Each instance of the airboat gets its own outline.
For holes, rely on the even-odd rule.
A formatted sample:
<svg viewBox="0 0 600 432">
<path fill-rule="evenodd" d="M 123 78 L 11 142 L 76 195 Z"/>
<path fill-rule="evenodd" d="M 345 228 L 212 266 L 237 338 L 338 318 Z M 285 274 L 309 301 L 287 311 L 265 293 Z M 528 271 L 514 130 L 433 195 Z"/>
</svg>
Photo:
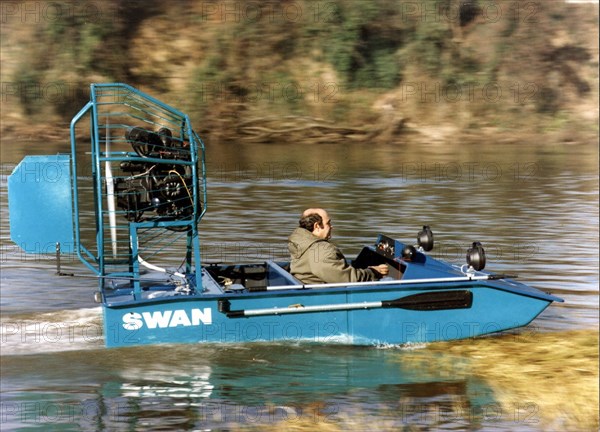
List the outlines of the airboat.
<svg viewBox="0 0 600 432">
<path fill-rule="evenodd" d="M 433 233 L 428 225 L 418 232 L 416 244 L 405 243 L 380 233 L 372 245 L 366 245 L 352 262 L 357 267 L 387 264 L 391 272 L 380 281 L 352 283 L 303 284 L 289 272 L 289 263 L 269 260 L 248 264 L 202 263 L 199 236 L 200 223 L 207 210 L 207 189 L 204 142 L 193 128 L 188 115 L 135 88 L 121 83 L 91 84 L 90 100 L 73 118 L 70 125 L 71 153 L 26 156 L 8 178 L 10 238 L 27 253 L 56 252 L 57 274 L 66 278 L 79 276 L 61 271 L 60 259 L 62 254 L 75 254 L 99 285 L 94 297 L 102 306 L 105 345 L 111 347 L 161 343 L 230 343 L 294 341 L 364 345 L 397 345 L 469 338 L 526 326 L 552 303 L 564 300 L 519 282 L 512 276 L 485 272 L 485 249 L 475 241 L 466 254 L 466 263 L 457 265 L 433 258 L 427 253 L 433 249 Z M 172 266 L 174 252 L 181 255 L 177 266 Z"/>
</svg>

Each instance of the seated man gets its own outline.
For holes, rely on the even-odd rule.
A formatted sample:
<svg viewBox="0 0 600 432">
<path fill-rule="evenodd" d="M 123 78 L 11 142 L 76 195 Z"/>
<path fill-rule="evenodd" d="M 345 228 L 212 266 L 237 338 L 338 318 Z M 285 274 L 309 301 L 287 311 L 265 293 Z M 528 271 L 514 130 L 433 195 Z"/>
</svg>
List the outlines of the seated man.
<svg viewBox="0 0 600 432">
<path fill-rule="evenodd" d="M 356 282 L 377 280 L 388 274 L 388 267 L 384 264 L 363 269 L 355 268 L 349 265 L 341 251 L 333 244 L 329 242 L 332 229 L 331 221 L 326 211 L 319 208 L 311 208 L 304 211 L 299 222 L 300 226 L 293 231 L 288 240 L 288 246 L 291 256 L 290 271 L 292 275 L 305 284 Z"/>
</svg>

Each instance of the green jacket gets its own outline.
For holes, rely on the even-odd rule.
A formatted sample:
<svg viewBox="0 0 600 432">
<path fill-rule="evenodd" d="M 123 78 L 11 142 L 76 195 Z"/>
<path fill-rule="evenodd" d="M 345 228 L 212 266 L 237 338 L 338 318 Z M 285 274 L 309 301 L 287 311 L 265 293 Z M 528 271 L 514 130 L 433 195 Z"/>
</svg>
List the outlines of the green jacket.
<svg viewBox="0 0 600 432">
<path fill-rule="evenodd" d="M 292 275 L 305 284 L 356 282 L 378 280 L 378 275 L 371 269 L 358 269 L 349 265 L 341 251 L 333 244 L 326 240 L 320 239 L 307 230 L 299 227 L 295 229 L 288 239 L 288 248 L 291 255 L 290 271 Z"/>
</svg>

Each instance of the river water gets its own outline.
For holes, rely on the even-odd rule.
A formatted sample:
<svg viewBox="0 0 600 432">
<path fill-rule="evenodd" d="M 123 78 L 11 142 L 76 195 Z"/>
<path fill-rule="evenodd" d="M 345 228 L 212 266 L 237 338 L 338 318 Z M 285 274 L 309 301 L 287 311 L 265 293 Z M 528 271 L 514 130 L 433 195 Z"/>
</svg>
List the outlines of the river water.
<svg viewBox="0 0 600 432">
<path fill-rule="evenodd" d="M 544 400 L 521 399 L 508 406 L 501 400 L 508 386 L 463 364 L 465 359 L 450 357 L 427 346 L 357 347 L 292 340 L 279 343 L 152 346 L 105 350 L 101 330 L 101 309 L 93 302 L 94 280 L 56 277 L 53 255 L 27 256 L 9 241 L 7 177 L 24 154 L 49 154 L 68 151 L 68 143 L 36 143 L 8 148 L 3 141 L 0 191 L 1 211 L 2 404 L 0 423 L 1 430 L 286 430 L 467 430 L 547 430 L 555 427 L 584 429 L 598 420 L 564 423 L 565 414 L 544 411 Z M 318 145 L 284 144 L 207 145 L 209 209 L 200 227 L 204 261 L 247 262 L 287 258 L 286 240 L 304 207 L 325 206 L 334 222 L 333 238 L 349 258 L 357 254 L 363 245 L 373 243 L 380 232 L 410 243 L 424 224 L 433 227 L 436 243 L 432 256 L 463 264 L 466 250 L 473 241 L 482 241 L 488 255 L 487 271 L 517 273 L 520 280 L 566 299 L 564 304 L 553 304 L 525 330 L 466 343 L 501 355 L 508 337 L 518 339 L 522 351 L 543 341 L 564 339 L 574 331 L 598 331 L 598 150 L 596 146 L 539 143 L 491 144 Z M 62 262 L 68 271 L 85 274 L 83 266 L 67 255 Z"/>
</svg>

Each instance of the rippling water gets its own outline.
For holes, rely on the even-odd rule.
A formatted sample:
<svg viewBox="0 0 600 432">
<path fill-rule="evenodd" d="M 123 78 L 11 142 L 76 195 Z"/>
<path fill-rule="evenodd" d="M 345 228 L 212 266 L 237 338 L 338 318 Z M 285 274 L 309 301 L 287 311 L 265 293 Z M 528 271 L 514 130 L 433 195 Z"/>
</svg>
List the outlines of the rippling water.
<svg viewBox="0 0 600 432">
<path fill-rule="evenodd" d="M 1 203 L 2 417 L 1 430 L 38 427 L 45 430 L 212 430 L 277 427 L 301 424 L 325 431 L 338 424 L 393 430 L 409 426 L 422 430 L 475 428 L 485 430 L 542 430 L 538 416 L 524 400 L 517 417 L 498 406 L 496 390 L 478 374 L 453 374 L 430 367 L 441 359 L 432 353 L 423 367 L 403 364 L 408 353 L 425 347 L 365 348 L 298 343 L 180 346 L 104 349 L 101 331 L 101 310 L 93 302 L 94 280 L 55 277 L 53 255 L 25 256 L 9 241 L 6 178 L 25 150 L 3 149 L 0 195 Z M 284 144 L 207 147 L 209 194 L 208 212 L 201 224 L 204 261 L 247 262 L 287 258 L 286 239 L 304 208 L 317 205 L 327 208 L 334 223 L 334 240 L 350 258 L 382 232 L 404 241 L 413 241 L 422 225 L 431 225 L 435 235 L 434 256 L 461 264 L 472 240 L 485 245 L 490 271 L 516 273 L 522 281 L 565 298 L 565 304 L 554 304 L 518 336 L 598 328 L 598 148 L 580 145 L 563 146 L 547 144 L 432 146 L 409 144 L 396 146 L 338 145 L 313 146 Z M 84 275 L 86 270 L 73 258 L 65 257 L 62 266 Z M 67 145 L 57 142 L 48 153 L 67 150 Z M 180 258 L 174 256 L 171 265 L 178 265 Z"/>
</svg>

